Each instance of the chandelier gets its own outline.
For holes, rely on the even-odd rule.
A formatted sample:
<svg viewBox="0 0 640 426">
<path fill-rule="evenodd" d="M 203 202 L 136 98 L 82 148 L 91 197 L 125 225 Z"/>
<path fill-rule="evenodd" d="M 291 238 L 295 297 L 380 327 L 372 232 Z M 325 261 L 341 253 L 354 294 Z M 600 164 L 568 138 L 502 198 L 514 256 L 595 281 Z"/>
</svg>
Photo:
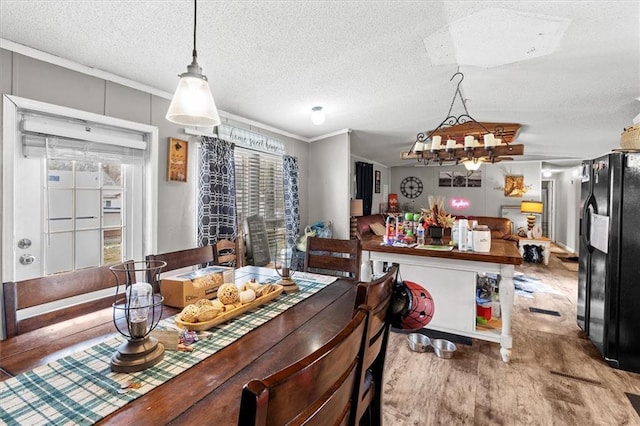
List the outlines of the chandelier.
<svg viewBox="0 0 640 426">
<path fill-rule="evenodd" d="M 457 72 L 450 78 L 450 82 L 457 76 L 461 77 L 457 85 L 447 116 L 434 130 L 418 133 L 416 138 L 408 152 L 401 152 L 401 159 L 414 159 L 426 165 L 431 162 L 441 164 L 445 162 L 453 162 L 464 165 L 468 170 L 477 170 L 483 162 L 494 163 L 507 160 L 512 160 L 511 156 L 524 154 L 524 146 L 511 144 L 517 136 L 521 125 L 514 123 L 503 123 L 479 122 L 469 115 L 465 101 L 459 88 L 465 76 L 461 72 Z M 456 98 L 460 98 L 465 113 L 458 116 L 452 115 L 452 111 Z"/>
</svg>

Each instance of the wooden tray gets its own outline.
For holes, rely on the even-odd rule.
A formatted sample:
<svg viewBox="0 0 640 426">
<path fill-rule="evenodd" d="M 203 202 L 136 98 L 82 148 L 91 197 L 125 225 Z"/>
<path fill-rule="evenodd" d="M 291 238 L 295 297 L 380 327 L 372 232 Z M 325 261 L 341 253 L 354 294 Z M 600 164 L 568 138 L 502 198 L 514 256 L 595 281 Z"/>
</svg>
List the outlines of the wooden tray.
<svg viewBox="0 0 640 426">
<path fill-rule="evenodd" d="M 267 294 L 257 298 L 253 301 L 231 310 L 222 313 L 211 320 L 203 322 L 191 323 L 182 321 L 177 317 L 175 321 L 176 326 L 189 330 L 198 331 L 202 331 L 207 330 L 217 325 L 221 324 L 242 314 L 252 309 L 256 308 L 269 302 L 279 296 L 283 291 L 283 285 L 272 285 L 276 288 Z"/>
</svg>

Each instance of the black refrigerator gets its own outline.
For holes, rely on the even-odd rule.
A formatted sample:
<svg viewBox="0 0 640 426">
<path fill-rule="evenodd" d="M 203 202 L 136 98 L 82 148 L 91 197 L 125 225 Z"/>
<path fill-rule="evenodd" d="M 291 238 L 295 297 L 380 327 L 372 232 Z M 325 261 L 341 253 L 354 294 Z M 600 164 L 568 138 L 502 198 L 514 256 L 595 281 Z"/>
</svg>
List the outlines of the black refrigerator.
<svg viewBox="0 0 640 426">
<path fill-rule="evenodd" d="M 611 366 L 629 371 L 640 372 L 640 153 L 615 152 L 583 163 L 579 234 L 579 275 L 577 319 L 579 325 Z"/>
</svg>

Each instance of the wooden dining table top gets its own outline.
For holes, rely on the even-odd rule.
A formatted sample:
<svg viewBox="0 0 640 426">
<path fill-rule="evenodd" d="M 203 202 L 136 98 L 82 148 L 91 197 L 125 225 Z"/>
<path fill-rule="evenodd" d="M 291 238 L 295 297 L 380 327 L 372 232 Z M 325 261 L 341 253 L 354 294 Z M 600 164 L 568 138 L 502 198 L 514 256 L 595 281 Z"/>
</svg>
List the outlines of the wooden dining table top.
<svg viewBox="0 0 640 426">
<path fill-rule="evenodd" d="M 228 346 L 104 418 L 98 423 L 153 425 L 170 423 L 177 424 L 209 424 L 228 425 L 237 423 L 242 386 L 251 380 L 263 378 L 285 367 L 309 354 L 335 336 L 351 319 L 355 303 L 356 287 L 352 281 L 338 280 L 325 288 L 248 333 Z M 117 335 L 112 321 L 113 309 L 105 309 L 88 317 L 67 321 L 5 340 L 0 342 L 0 381 L 60 358 L 80 351 L 99 343 L 107 337 Z M 179 309 L 164 307 L 163 316 L 168 317 L 177 313 Z"/>
</svg>

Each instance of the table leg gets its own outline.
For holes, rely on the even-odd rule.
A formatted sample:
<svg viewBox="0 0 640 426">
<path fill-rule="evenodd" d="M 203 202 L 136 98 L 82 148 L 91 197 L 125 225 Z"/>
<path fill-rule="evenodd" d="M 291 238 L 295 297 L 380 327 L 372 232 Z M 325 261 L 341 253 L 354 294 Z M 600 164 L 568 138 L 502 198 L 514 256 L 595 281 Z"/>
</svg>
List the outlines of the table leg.
<svg viewBox="0 0 640 426">
<path fill-rule="evenodd" d="M 499 292 L 501 311 L 502 326 L 500 343 L 501 343 L 500 353 L 504 362 L 509 362 L 511 354 L 512 342 L 512 335 L 511 326 L 514 297 L 514 286 L 513 281 L 514 269 L 514 265 L 501 265 L 501 280 L 499 286 Z"/>
<path fill-rule="evenodd" d="M 544 244 L 543 245 L 543 249 L 544 263 L 547 267 L 549 263 L 550 251 L 550 244 L 546 243 Z"/>
</svg>

